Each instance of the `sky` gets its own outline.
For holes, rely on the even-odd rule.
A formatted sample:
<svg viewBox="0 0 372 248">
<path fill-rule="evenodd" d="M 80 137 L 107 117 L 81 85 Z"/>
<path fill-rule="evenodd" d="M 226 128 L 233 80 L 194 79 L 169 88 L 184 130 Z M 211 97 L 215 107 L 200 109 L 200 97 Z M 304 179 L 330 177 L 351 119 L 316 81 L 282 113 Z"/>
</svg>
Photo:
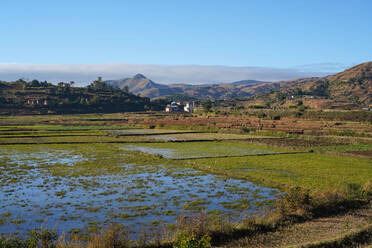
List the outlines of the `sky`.
<svg viewBox="0 0 372 248">
<path fill-rule="evenodd" d="M 341 71 L 350 66 L 372 60 L 372 1 L 368 0 L 249 0 L 156 0 L 129 0 L 81 1 L 0 0 L 0 80 L 13 80 L 21 77 L 56 81 L 73 80 L 80 83 L 84 83 L 98 76 L 108 79 L 127 77 L 139 73 L 154 77 L 155 81 L 166 83 L 201 83 L 249 79 L 264 80 L 282 80 L 298 77 L 321 76 Z"/>
</svg>

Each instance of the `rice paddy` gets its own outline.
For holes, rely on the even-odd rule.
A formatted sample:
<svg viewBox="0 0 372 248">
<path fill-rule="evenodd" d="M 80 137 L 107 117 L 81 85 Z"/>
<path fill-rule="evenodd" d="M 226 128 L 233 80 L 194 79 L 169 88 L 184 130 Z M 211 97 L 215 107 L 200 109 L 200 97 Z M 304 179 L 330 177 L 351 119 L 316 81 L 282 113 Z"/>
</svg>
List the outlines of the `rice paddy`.
<svg viewBox="0 0 372 248">
<path fill-rule="evenodd" d="M 147 126 L 119 125 L 115 115 L 111 116 L 65 116 L 65 124 L 55 116 L 49 122 L 42 116 L 39 121 L 26 117 L 18 118 L 14 117 L 0 118 L 0 169 L 0 234 L 24 236 L 29 230 L 42 227 L 70 234 L 88 234 L 115 224 L 130 234 L 131 238 L 136 239 L 143 230 L 172 229 L 180 216 L 193 216 L 201 212 L 206 213 L 213 220 L 227 220 L 238 225 L 251 216 L 262 216 L 275 207 L 275 202 L 287 186 L 298 186 L 315 192 L 334 191 L 347 192 L 351 186 L 360 187 L 372 179 L 372 164 L 368 154 L 372 149 L 369 137 L 292 135 L 265 131 L 251 133 L 227 132 L 208 132 L 207 128 L 194 129 L 170 128 Z M 121 120 L 128 118 L 142 119 L 142 115 L 120 116 Z M 114 123 L 106 123 L 111 119 Z"/>
</svg>

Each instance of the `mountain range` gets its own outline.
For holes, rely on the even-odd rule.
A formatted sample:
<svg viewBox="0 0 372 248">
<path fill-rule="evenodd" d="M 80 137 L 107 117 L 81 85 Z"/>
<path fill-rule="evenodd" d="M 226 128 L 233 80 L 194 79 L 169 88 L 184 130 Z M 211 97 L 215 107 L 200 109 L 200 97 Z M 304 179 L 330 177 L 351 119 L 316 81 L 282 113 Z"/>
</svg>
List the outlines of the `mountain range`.
<svg viewBox="0 0 372 248">
<path fill-rule="evenodd" d="M 156 83 L 141 74 L 137 74 L 131 78 L 127 78 L 116 80 L 108 80 L 104 82 L 110 85 L 123 89 L 128 86 L 129 91 L 135 94 L 151 98 L 156 98 L 180 94 L 195 98 L 206 98 L 219 99 L 237 97 L 245 97 L 264 92 L 270 89 L 277 88 L 280 84 L 253 80 L 245 80 L 231 83 L 211 84 L 194 85 L 190 84 L 173 84 L 167 85 Z"/>
<path fill-rule="evenodd" d="M 130 92 L 151 98 L 160 98 L 170 96 L 177 94 L 194 98 L 227 99 L 237 97 L 241 98 L 244 97 L 266 95 L 279 92 L 285 95 L 294 94 L 298 94 L 316 96 L 341 101 L 351 101 L 363 104 L 372 104 L 372 62 L 366 62 L 336 74 L 320 78 L 316 77 L 304 78 L 283 81 L 271 82 L 267 82 L 252 80 L 245 80 L 231 83 L 209 84 L 196 85 L 188 84 L 172 84 L 166 85 L 154 82 L 140 73 L 131 78 L 127 78 L 116 80 L 111 80 L 105 81 L 108 85 L 116 86 L 122 89 L 127 87 Z"/>
</svg>

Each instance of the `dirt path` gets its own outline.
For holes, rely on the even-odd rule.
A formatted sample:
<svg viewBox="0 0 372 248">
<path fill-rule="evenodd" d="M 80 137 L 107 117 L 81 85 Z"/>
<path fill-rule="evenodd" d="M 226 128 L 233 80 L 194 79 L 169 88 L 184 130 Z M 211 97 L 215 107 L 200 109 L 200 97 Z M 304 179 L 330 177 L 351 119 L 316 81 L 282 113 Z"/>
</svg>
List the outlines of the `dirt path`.
<svg viewBox="0 0 372 248">
<path fill-rule="evenodd" d="M 225 245 L 224 247 L 247 247 L 251 248 L 255 247 L 295 247 L 311 243 L 325 241 L 342 237 L 350 233 L 355 232 L 368 225 L 372 224 L 372 207 L 368 209 L 363 209 L 344 215 L 325 218 L 321 218 L 287 227 L 278 230 L 274 232 L 243 238 Z M 357 246 L 358 247 L 369 247 L 369 245 Z"/>
</svg>

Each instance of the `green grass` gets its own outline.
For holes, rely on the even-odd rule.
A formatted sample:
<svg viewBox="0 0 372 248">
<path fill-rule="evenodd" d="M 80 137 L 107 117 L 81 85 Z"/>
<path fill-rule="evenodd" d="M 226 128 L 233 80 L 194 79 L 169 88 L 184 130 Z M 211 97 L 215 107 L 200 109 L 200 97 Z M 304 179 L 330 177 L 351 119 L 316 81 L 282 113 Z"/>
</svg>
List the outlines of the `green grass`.
<svg viewBox="0 0 372 248">
<path fill-rule="evenodd" d="M 170 151 L 171 155 L 165 155 L 165 157 L 174 158 L 192 158 L 203 157 L 226 156 L 241 156 L 253 154 L 280 153 L 278 152 L 289 152 L 290 150 L 286 149 L 270 147 L 265 145 L 260 145 L 241 142 L 223 141 L 225 142 L 195 142 L 173 143 L 153 143 L 149 144 L 143 143 L 144 144 L 127 145 L 123 145 L 122 148 L 128 147 L 132 150 L 142 150 L 146 152 L 146 148 L 150 153 L 156 154 L 157 152 L 162 156 L 164 152 L 166 153 Z"/>
<path fill-rule="evenodd" d="M 341 152 L 339 153 L 348 152 L 352 152 L 367 151 L 371 151 L 372 149 L 372 144 L 348 144 L 350 145 L 346 145 L 328 146 L 322 146 L 312 147 L 311 149 L 315 150 L 313 151 L 318 151 L 322 152 L 324 151 Z"/>
<path fill-rule="evenodd" d="M 357 184 L 362 185 L 372 179 L 372 160 L 365 158 L 360 158 L 314 153 L 307 154 L 275 155 L 232 158 L 202 159 L 184 162 L 186 165 L 213 173 L 221 174 L 230 177 L 242 178 L 253 181 L 260 184 L 270 186 L 284 187 L 284 185 L 293 185 L 313 189 L 332 191 L 335 190 L 342 190 L 346 184 Z"/>
</svg>

